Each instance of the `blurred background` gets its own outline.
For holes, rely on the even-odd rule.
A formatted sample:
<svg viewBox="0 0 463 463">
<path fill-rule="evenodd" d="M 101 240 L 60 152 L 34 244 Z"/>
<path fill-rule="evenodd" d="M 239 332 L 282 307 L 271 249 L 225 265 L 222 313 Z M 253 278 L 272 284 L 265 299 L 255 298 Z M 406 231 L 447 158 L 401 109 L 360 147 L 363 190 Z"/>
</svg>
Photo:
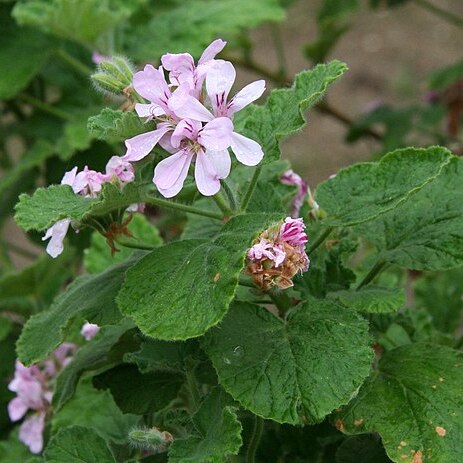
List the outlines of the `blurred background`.
<svg viewBox="0 0 463 463">
<path fill-rule="evenodd" d="M 289 85 L 297 72 L 323 61 L 338 59 L 347 63 L 350 70 L 328 92 L 326 99 L 308 115 L 308 127 L 283 144 L 283 156 L 292 161 L 296 171 L 314 187 L 344 166 L 357 162 L 374 159 L 395 148 L 412 144 L 421 146 L 440 142 L 461 153 L 460 114 L 463 105 L 461 47 L 463 35 L 463 2 L 459 0 L 363 0 L 236 0 L 207 1 L 91 0 L 0 1 L 0 101 L 0 218 L 3 228 L 1 264 L 4 269 L 23 266 L 42 251 L 28 241 L 11 218 L 18 194 L 48 183 L 58 183 L 64 171 L 75 164 L 97 168 L 112 154 L 122 154 L 123 140 L 103 140 L 96 134 L 87 131 L 87 118 L 105 106 L 123 107 L 124 102 L 104 96 L 92 87 L 90 75 L 96 68 L 91 55 L 118 53 L 129 57 L 138 68 L 148 61 L 156 64 L 162 53 L 189 50 L 195 55 L 214 38 L 221 37 L 229 41 L 225 58 L 234 60 L 238 73 L 237 88 L 257 78 L 265 78 L 269 89 Z"/>
</svg>

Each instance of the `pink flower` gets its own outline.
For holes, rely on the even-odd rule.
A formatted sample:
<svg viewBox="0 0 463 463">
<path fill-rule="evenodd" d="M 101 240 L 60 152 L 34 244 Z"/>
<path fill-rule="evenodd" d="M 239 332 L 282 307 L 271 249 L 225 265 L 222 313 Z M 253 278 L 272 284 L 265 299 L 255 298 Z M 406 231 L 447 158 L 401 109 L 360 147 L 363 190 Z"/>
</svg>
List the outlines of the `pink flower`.
<svg viewBox="0 0 463 463">
<path fill-rule="evenodd" d="M 220 188 L 220 179 L 225 177 L 229 174 L 231 162 L 226 149 L 229 145 L 233 126 L 230 120 L 222 117 L 214 119 L 204 125 L 197 121 L 189 119 L 185 119 L 179 122 L 172 135 L 171 140 L 173 147 L 178 148 L 177 152 L 158 163 L 155 169 L 153 181 L 161 194 L 168 198 L 175 196 L 181 189 L 188 173 L 189 167 L 193 159 L 196 158 L 195 171 L 195 178 L 198 189 L 203 195 L 208 196 L 216 194 Z"/>
<path fill-rule="evenodd" d="M 31 452 L 40 453 L 43 447 L 43 432 L 45 425 L 45 418 L 50 407 L 52 396 L 51 383 L 62 368 L 69 363 L 76 348 L 73 343 L 63 343 L 54 352 L 51 358 L 37 365 L 27 367 L 17 361 L 15 367 L 15 374 L 13 380 L 8 384 L 8 389 L 16 393 L 16 397 L 8 403 L 8 413 L 11 421 L 15 422 L 24 417 L 29 410 L 35 412 L 26 417 L 20 428 L 19 439 L 28 446 Z"/>
<path fill-rule="evenodd" d="M 134 169 L 131 163 L 125 160 L 122 157 L 112 156 L 106 165 L 105 171 L 104 180 L 108 182 L 114 179 L 119 180 L 121 184 L 131 183 L 135 178 Z"/>
<path fill-rule="evenodd" d="M 94 64 L 99 64 L 104 61 L 110 61 L 111 59 L 111 57 L 110 56 L 106 56 L 101 54 L 97 51 L 93 51 L 92 56 L 93 57 L 91 57 Z"/>
<path fill-rule="evenodd" d="M 293 218 L 298 216 L 301 208 L 304 202 L 304 200 L 309 191 L 307 183 L 303 181 L 301 177 L 292 170 L 287 170 L 282 176 L 280 180 L 283 184 L 292 186 L 296 186 L 298 189 L 297 193 L 293 201 L 291 214 Z"/>
<path fill-rule="evenodd" d="M 285 252 L 281 246 L 270 242 L 267 240 L 262 238 L 259 242 L 252 246 L 248 252 L 248 259 L 257 261 L 266 258 L 274 262 L 276 268 L 284 262 L 286 256 Z"/>
<path fill-rule="evenodd" d="M 218 38 L 210 44 L 204 51 L 198 62 L 196 67 L 193 57 L 189 53 L 173 54 L 169 53 L 164 55 L 161 59 L 162 66 L 169 72 L 169 79 L 171 84 L 177 86 L 188 84 L 192 95 L 196 98 L 199 98 L 204 80 L 209 70 L 215 63 L 214 57 L 225 47 L 226 42 Z"/>
<path fill-rule="evenodd" d="M 80 332 L 86 341 L 89 341 L 95 337 L 98 332 L 99 332 L 100 328 L 97 324 L 94 324 L 87 322 L 82 326 L 81 332 Z"/>
<path fill-rule="evenodd" d="M 279 236 L 280 240 L 284 241 L 295 247 L 303 246 L 307 243 L 308 239 L 306 233 L 304 232 L 305 226 L 302 218 L 295 219 L 287 217 L 284 222 L 281 226 Z"/>
</svg>

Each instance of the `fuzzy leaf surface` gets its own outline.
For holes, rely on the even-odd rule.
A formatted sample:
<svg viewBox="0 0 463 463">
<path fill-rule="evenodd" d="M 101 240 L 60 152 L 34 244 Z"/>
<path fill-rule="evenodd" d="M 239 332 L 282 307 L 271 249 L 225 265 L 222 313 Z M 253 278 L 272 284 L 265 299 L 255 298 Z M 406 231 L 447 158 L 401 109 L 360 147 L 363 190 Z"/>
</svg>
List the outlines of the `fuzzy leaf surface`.
<svg viewBox="0 0 463 463">
<path fill-rule="evenodd" d="M 325 210 L 328 216 L 324 223 L 328 226 L 349 226 L 371 220 L 380 215 L 395 208 L 406 200 L 410 196 L 438 177 L 453 157 L 447 149 L 439 147 L 424 148 L 407 148 L 394 151 L 385 156 L 378 162 L 359 163 L 341 170 L 337 173 L 335 177 L 320 184 L 317 188 L 315 197 L 320 206 Z"/>
<path fill-rule="evenodd" d="M 232 218 L 221 230 L 214 240 L 208 243 L 203 240 L 186 240 L 172 243 L 154 250 L 133 267 L 127 274 L 126 280 L 118 297 L 118 302 L 121 312 L 132 318 L 144 334 L 162 340 L 183 340 L 201 335 L 208 329 L 220 321 L 227 311 L 234 294 L 240 272 L 244 264 L 245 253 L 254 238 L 271 224 L 275 223 L 282 218 L 272 214 L 247 214 Z"/>
<path fill-rule="evenodd" d="M 463 381 L 463 357 L 462 353 L 447 347 L 422 343 L 417 343 L 399 347 L 386 353 L 381 359 L 378 367 L 361 388 L 356 398 L 342 411 L 336 417 L 339 427 L 348 434 L 359 434 L 367 432 L 379 432 L 388 455 L 394 462 L 411 463 L 443 463 L 458 461 L 463 451 L 463 403 L 461 399 L 461 385 Z"/>
<path fill-rule="evenodd" d="M 283 423 L 294 424 L 319 421 L 334 409 L 348 402 L 369 372 L 372 354 L 369 344 L 367 323 L 354 312 L 339 306 L 332 302 L 311 299 L 294 310 L 285 322 L 259 306 L 244 302 L 236 303 L 219 326 L 206 335 L 204 346 L 216 369 L 220 383 L 237 401 L 257 415 Z"/>
</svg>

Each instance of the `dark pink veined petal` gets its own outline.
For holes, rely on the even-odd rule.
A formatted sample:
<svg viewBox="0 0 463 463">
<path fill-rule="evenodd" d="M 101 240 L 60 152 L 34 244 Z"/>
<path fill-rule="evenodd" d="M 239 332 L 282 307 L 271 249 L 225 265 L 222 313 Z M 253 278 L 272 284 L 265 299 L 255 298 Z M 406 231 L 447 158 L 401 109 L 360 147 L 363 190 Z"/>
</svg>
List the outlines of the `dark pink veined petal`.
<svg viewBox="0 0 463 463">
<path fill-rule="evenodd" d="M 230 103 L 228 107 L 228 117 L 239 111 L 251 103 L 259 98 L 264 93 L 265 89 L 265 80 L 260 80 L 254 82 L 247 85 L 234 96 Z"/>
<path fill-rule="evenodd" d="M 162 68 L 158 69 L 149 64 L 144 67 L 144 70 L 136 73 L 133 78 L 133 85 L 135 89 L 142 97 L 148 99 L 151 103 L 161 104 L 160 100 L 164 101 L 171 93 L 164 76 Z"/>
<path fill-rule="evenodd" d="M 219 178 L 222 179 L 227 178 L 230 172 L 231 168 L 231 158 L 229 153 L 227 149 L 223 150 L 217 151 L 206 150 L 205 154 L 212 164 Z"/>
<path fill-rule="evenodd" d="M 214 117 L 211 112 L 194 97 L 184 92 L 183 87 L 181 92 L 176 91 L 170 99 L 169 102 L 169 108 L 178 118 L 186 118 L 204 122 L 211 121 Z"/>
<path fill-rule="evenodd" d="M 177 125 L 171 136 L 171 143 L 173 147 L 178 148 L 181 142 L 184 138 L 194 141 L 197 139 L 198 132 L 201 128 L 201 122 L 188 119 L 182 119 Z"/>
<path fill-rule="evenodd" d="M 206 82 L 206 88 L 215 116 L 226 116 L 227 99 L 236 77 L 236 72 L 234 66 L 229 61 L 217 60 L 212 68 L 207 71 Z"/>
<path fill-rule="evenodd" d="M 158 163 L 154 171 L 153 181 L 158 189 L 166 190 L 172 187 L 177 183 L 184 173 L 186 167 L 186 173 L 181 183 L 182 185 L 188 171 L 188 168 L 192 160 L 193 154 L 190 150 L 183 149 L 165 159 Z"/>
<path fill-rule="evenodd" d="M 235 155 L 238 161 L 245 165 L 250 166 L 254 166 L 258 164 L 262 159 L 264 155 L 261 147 L 258 143 L 253 140 L 233 131 L 231 144 L 231 148 Z"/>
<path fill-rule="evenodd" d="M 205 49 L 200 58 L 198 62 L 198 66 L 199 65 L 203 64 L 215 58 L 216 55 L 223 50 L 224 47 L 226 46 L 227 42 L 222 40 L 223 39 L 216 39 Z"/>
<path fill-rule="evenodd" d="M 141 160 L 149 154 L 165 133 L 172 129 L 170 126 L 166 124 L 156 129 L 156 130 L 144 133 L 131 138 L 125 141 L 125 144 L 127 148 L 127 153 L 121 158 L 125 161 L 133 162 Z"/>
<path fill-rule="evenodd" d="M 138 116 L 141 117 L 147 117 L 150 119 L 160 116 L 165 114 L 165 111 L 159 106 L 155 104 L 151 103 L 152 104 L 147 104 L 137 103 L 135 106 L 135 112 L 136 110 Z"/>
<path fill-rule="evenodd" d="M 224 117 L 220 117 L 214 119 L 206 124 L 198 134 L 197 141 L 208 150 L 218 151 L 223 150 L 229 147 L 232 141 L 233 125 L 230 119 Z"/>
<path fill-rule="evenodd" d="M 215 170 L 213 165 L 201 149 L 197 154 L 195 168 L 195 179 L 197 187 L 201 194 L 207 196 L 211 196 L 217 193 L 220 189 L 220 182 L 218 174 Z"/>
</svg>

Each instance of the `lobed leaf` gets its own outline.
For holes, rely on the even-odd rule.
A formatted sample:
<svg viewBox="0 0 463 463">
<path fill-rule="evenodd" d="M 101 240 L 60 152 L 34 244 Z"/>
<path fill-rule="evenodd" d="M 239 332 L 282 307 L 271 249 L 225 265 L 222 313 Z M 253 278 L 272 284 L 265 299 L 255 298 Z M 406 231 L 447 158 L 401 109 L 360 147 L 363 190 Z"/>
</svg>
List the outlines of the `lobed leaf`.
<svg viewBox="0 0 463 463">
<path fill-rule="evenodd" d="M 463 404 L 460 391 L 463 380 L 463 357 L 462 353 L 443 346 L 420 343 L 399 347 L 384 354 L 377 368 L 361 388 L 358 394 L 346 408 L 337 414 L 337 427 L 347 434 L 359 434 L 367 432 L 379 432 L 388 455 L 394 462 L 409 463 L 440 463 L 458 461 L 463 451 Z"/>
<path fill-rule="evenodd" d="M 334 409 L 348 402 L 370 371 L 372 352 L 369 347 L 368 324 L 354 312 L 340 307 L 333 302 L 310 299 L 291 312 L 286 321 L 281 320 L 262 307 L 243 302 L 235 303 L 221 324 L 206 335 L 204 347 L 218 373 L 220 385 L 246 408 L 258 415 L 278 422 L 295 424 L 320 421 Z"/>
</svg>

